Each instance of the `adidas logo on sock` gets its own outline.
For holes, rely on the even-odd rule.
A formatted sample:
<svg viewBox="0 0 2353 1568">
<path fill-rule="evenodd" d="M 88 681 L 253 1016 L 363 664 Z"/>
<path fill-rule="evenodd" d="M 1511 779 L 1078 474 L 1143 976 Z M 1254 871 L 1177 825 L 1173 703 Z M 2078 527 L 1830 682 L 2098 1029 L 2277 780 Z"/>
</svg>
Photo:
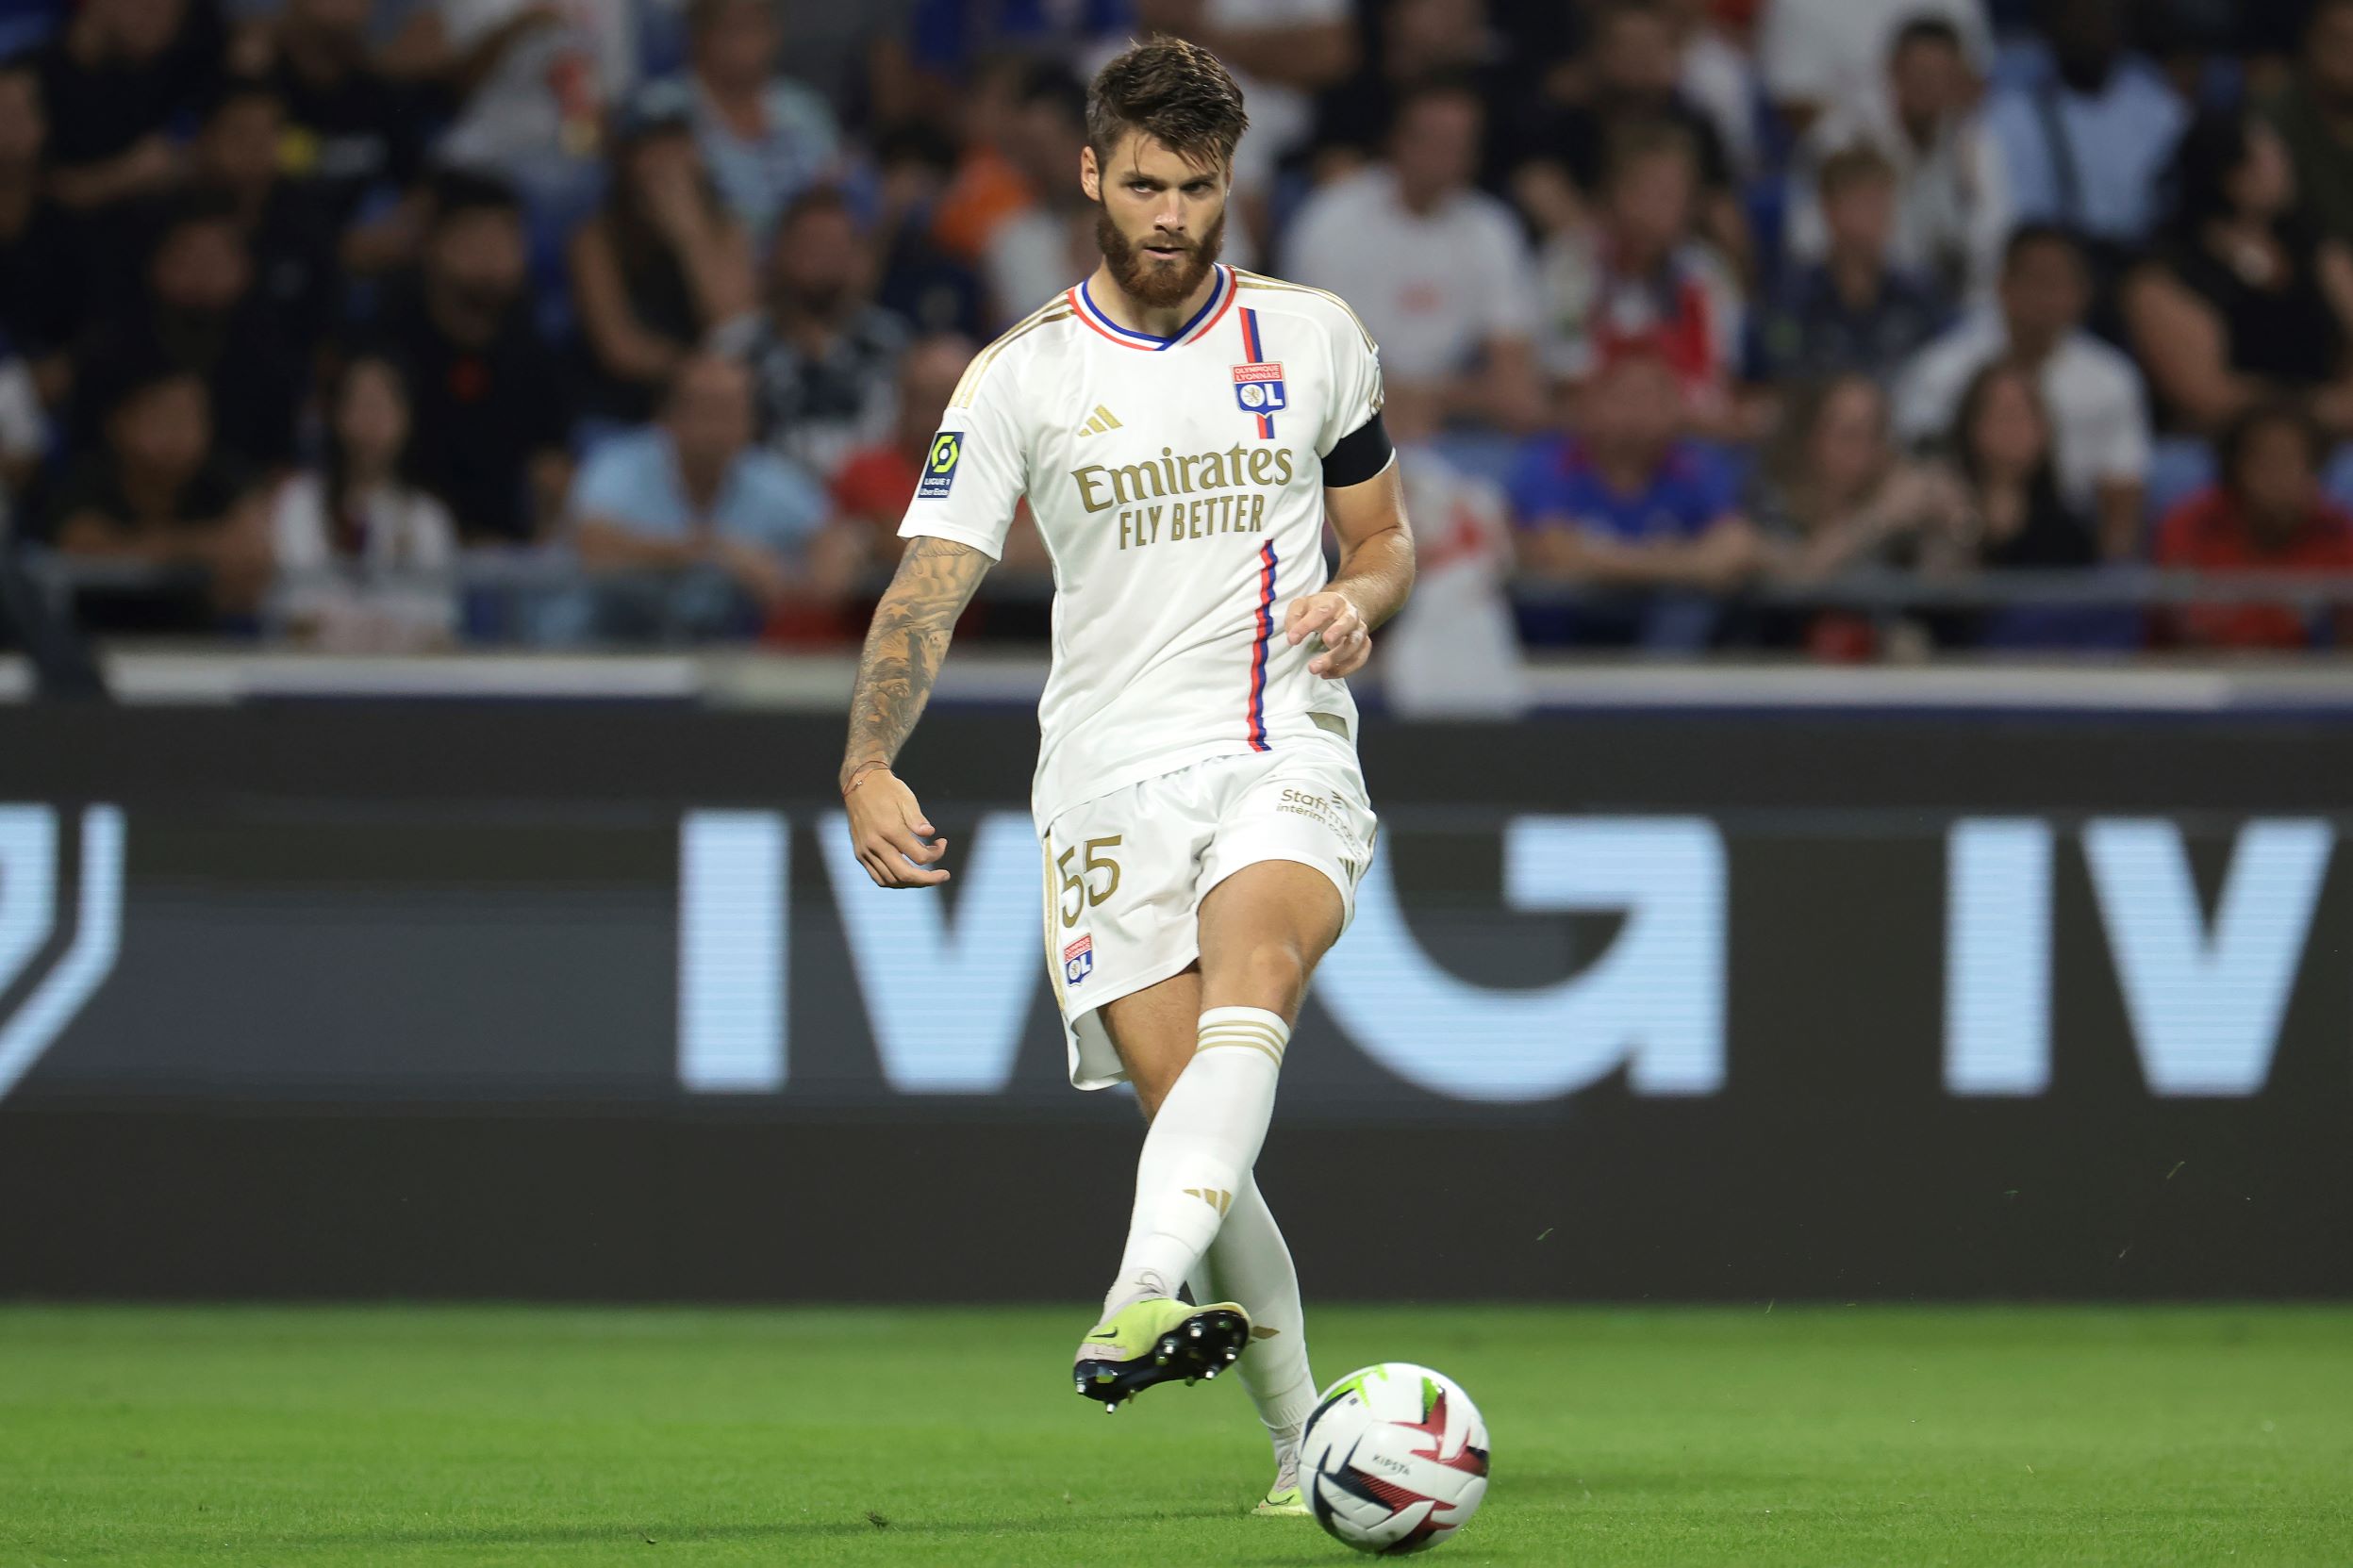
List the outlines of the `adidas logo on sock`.
<svg viewBox="0 0 2353 1568">
<path fill-rule="evenodd" d="M 1188 1188 L 1183 1190 L 1186 1195 L 1198 1197 L 1210 1205 L 1222 1217 L 1229 1212 L 1232 1200 L 1232 1193 L 1223 1190 Z"/>
</svg>

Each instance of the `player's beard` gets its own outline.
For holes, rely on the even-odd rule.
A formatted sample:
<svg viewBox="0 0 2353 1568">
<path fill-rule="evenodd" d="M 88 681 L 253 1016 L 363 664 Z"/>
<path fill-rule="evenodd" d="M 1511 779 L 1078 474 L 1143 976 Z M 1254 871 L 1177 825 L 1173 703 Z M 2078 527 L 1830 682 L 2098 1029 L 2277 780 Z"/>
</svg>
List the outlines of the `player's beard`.
<svg viewBox="0 0 2353 1568">
<path fill-rule="evenodd" d="M 1225 219 L 1222 212 L 1198 240 L 1191 243 L 1183 259 L 1171 265 L 1155 261 L 1138 245 L 1126 239 L 1107 212 L 1099 208 L 1097 223 L 1098 243 L 1119 287 L 1135 302 L 1149 308 L 1168 308 L 1183 304 L 1207 278 L 1221 251 Z"/>
</svg>

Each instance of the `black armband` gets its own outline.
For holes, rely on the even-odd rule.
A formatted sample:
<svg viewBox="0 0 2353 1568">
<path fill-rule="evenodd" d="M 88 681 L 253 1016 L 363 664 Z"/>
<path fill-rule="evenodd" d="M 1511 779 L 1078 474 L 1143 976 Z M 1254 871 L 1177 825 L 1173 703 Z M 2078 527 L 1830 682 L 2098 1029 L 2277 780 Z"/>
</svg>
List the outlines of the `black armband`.
<svg viewBox="0 0 2353 1568">
<path fill-rule="evenodd" d="M 1378 476 L 1389 464 L 1394 454 L 1380 413 L 1376 411 L 1366 423 L 1339 440 L 1322 459 L 1322 485 L 1334 488 L 1355 486 Z"/>
</svg>

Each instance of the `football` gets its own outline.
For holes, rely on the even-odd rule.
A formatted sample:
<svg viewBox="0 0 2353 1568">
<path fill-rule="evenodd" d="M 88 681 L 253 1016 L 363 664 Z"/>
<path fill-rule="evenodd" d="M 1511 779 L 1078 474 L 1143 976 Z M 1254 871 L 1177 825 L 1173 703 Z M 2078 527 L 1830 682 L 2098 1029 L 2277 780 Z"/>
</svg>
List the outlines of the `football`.
<svg viewBox="0 0 2353 1568">
<path fill-rule="evenodd" d="M 1335 1382 L 1323 1395 L 1304 1430 L 1301 1454 L 1302 1480 L 1313 1514 L 1330 1535 L 1359 1551 L 1401 1556 L 1443 1542 L 1469 1521 L 1484 1496 L 1489 1470 L 1489 1439 L 1480 1411 L 1461 1387 L 1440 1373 L 1411 1362 L 1385 1362 L 1364 1368 Z"/>
</svg>

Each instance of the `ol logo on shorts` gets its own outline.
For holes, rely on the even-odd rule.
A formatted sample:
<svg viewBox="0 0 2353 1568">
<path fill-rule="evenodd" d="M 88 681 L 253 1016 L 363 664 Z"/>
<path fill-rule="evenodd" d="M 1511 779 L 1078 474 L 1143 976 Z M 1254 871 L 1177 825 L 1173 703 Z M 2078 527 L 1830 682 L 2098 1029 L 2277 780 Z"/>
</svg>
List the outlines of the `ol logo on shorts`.
<svg viewBox="0 0 2353 1568">
<path fill-rule="evenodd" d="M 919 498 L 931 499 L 943 498 L 948 495 L 964 449 L 965 437 L 964 433 L 943 430 L 936 435 L 930 446 L 918 490 Z"/>
<path fill-rule="evenodd" d="M 1076 985 L 1085 980 L 1090 973 L 1093 965 L 1091 933 L 1085 933 L 1067 945 L 1063 950 L 1065 982 L 1069 985 Z"/>
</svg>

